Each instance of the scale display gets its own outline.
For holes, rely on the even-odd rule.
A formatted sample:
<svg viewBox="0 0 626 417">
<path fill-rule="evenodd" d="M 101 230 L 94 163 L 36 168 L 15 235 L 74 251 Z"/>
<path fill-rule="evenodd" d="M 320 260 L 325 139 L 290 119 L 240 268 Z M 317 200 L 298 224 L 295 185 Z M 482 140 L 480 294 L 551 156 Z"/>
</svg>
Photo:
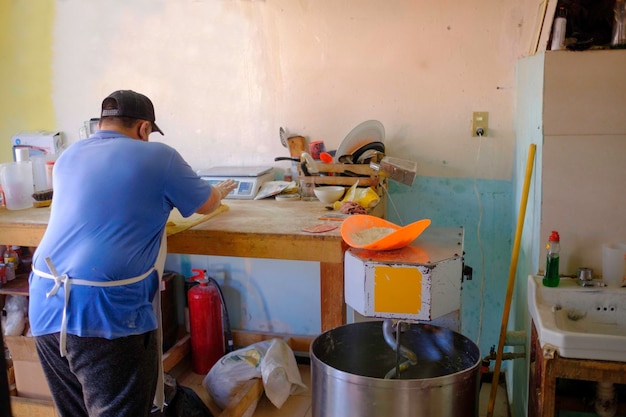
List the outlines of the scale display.
<svg viewBox="0 0 626 417">
<path fill-rule="evenodd" d="M 231 167 L 221 166 L 197 171 L 198 175 L 203 179 L 207 181 L 213 186 L 228 179 L 234 180 L 236 184 L 235 189 L 228 194 L 225 198 L 230 199 L 254 199 L 260 188 L 265 182 L 273 180 L 273 176 L 272 167 Z"/>
<path fill-rule="evenodd" d="M 228 194 L 226 198 L 236 198 L 234 197 L 243 198 L 252 198 L 255 196 L 251 194 L 254 192 L 254 186 L 256 182 L 256 178 L 252 179 L 253 180 L 247 179 L 240 180 L 233 178 L 236 184 L 235 189 Z M 205 177 L 201 177 L 212 185 L 216 185 L 221 182 L 227 178 L 213 179 Z"/>
</svg>

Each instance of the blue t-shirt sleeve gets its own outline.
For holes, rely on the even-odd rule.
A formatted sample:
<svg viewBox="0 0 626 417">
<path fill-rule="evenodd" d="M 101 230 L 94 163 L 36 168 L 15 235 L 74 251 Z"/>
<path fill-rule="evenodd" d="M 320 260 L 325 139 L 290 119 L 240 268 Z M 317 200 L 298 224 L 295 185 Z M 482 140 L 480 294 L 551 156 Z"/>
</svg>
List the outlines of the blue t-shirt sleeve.
<svg viewBox="0 0 626 417">
<path fill-rule="evenodd" d="M 184 217 L 190 216 L 198 210 L 206 201 L 212 192 L 212 188 L 208 182 L 199 177 L 177 151 L 174 150 L 172 155 L 169 172 L 165 180 L 165 196 L 171 206 L 177 208 Z"/>
</svg>

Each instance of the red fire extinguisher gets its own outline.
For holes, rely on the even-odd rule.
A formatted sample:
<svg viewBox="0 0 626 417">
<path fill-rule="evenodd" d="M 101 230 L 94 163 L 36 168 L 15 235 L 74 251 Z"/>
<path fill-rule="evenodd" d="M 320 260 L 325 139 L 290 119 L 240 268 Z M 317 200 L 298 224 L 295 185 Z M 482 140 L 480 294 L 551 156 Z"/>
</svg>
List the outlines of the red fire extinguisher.
<svg viewBox="0 0 626 417">
<path fill-rule="evenodd" d="M 207 279 L 198 279 L 198 284 L 189 289 L 188 294 L 192 368 L 196 374 L 207 374 L 211 368 L 225 353 L 225 342 L 223 326 L 223 298 L 217 282 L 213 279 L 207 277 Z"/>
</svg>

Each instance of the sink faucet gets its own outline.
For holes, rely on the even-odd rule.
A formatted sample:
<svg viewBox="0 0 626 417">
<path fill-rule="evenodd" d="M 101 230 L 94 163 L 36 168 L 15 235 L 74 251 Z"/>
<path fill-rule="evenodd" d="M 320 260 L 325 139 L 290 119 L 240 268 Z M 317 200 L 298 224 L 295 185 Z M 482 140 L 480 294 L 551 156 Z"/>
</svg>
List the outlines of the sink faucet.
<svg viewBox="0 0 626 417">
<path fill-rule="evenodd" d="M 578 284 L 583 287 L 602 287 L 606 285 L 601 281 L 597 280 L 593 281 L 593 269 L 586 267 L 580 267 L 577 274 L 578 280 Z"/>
</svg>

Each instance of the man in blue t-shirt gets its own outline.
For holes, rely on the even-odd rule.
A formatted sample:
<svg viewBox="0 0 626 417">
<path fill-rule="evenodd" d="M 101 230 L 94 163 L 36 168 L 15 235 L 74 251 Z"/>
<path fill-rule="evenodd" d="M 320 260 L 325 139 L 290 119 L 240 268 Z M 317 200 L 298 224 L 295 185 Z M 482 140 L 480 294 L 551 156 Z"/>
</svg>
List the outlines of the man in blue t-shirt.
<svg viewBox="0 0 626 417">
<path fill-rule="evenodd" d="M 217 209 L 223 199 L 236 185 L 231 179 L 212 187 L 197 175 L 175 149 L 162 143 L 148 142 L 149 135 L 154 132 L 163 133 L 156 124 L 153 105 L 148 97 L 130 90 L 118 90 L 103 100 L 98 131 L 88 138 L 75 143 L 62 153 L 55 164 L 53 175 L 54 194 L 48 228 L 34 255 L 29 290 L 29 318 L 38 353 L 60 417 L 139 417 L 149 415 L 159 375 L 159 356 L 157 338 L 157 318 L 153 309 L 153 299 L 158 296 L 159 282 L 165 251 L 163 240 L 167 220 L 171 210 L 176 207 L 185 218 L 195 213 L 207 214 Z"/>
</svg>

